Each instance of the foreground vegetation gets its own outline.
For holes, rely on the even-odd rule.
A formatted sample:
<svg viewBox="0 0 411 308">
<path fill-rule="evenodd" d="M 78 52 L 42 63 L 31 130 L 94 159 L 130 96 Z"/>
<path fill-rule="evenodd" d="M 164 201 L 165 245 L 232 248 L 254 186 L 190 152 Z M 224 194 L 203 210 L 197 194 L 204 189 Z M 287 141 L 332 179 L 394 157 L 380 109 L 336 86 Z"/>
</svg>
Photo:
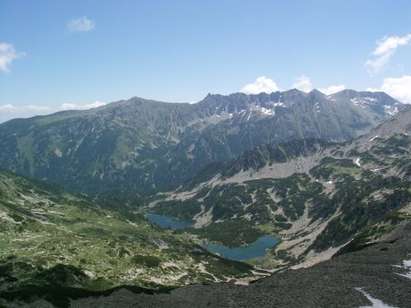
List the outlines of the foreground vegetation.
<svg viewBox="0 0 411 308">
<path fill-rule="evenodd" d="M 31 288 L 39 289 L 48 287 L 75 288 L 91 291 L 102 291 L 125 285 L 153 288 L 161 288 L 165 286 L 177 286 L 192 283 L 203 283 L 238 278 L 250 275 L 252 267 L 241 263 L 224 260 L 205 251 L 184 234 L 180 235 L 158 229 L 147 223 L 143 217 L 135 214 L 114 212 L 102 208 L 86 200 L 5 172 L 0 172 L 0 293 L 4 296 L 12 294 L 22 295 L 24 289 Z"/>
</svg>

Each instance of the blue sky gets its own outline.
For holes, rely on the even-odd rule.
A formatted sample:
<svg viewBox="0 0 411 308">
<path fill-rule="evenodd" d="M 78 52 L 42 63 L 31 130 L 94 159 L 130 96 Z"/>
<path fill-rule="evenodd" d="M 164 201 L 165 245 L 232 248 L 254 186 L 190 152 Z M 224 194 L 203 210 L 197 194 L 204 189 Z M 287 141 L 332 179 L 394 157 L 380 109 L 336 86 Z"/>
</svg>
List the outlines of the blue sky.
<svg viewBox="0 0 411 308">
<path fill-rule="evenodd" d="M 239 91 L 259 77 L 266 76 L 252 89 L 265 91 L 298 87 L 307 90 L 314 87 L 326 90 L 331 86 L 359 89 L 383 89 L 403 100 L 411 102 L 411 89 L 411 85 L 411 1 L 403 0 L 286 1 L 244 1 L 238 0 L 194 1 L 130 1 L 124 0 L 114 1 L 98 0 L 90 1 L 0 0 L 0 115 L 17 113 L 30 106 L 34 110 L 27 113 L 39 113 L 58 108 L 93 106 L 97 104 L 137 96 L 169 101 L 198 101 L 210 92 L 226 94 Z"/>
</svg>

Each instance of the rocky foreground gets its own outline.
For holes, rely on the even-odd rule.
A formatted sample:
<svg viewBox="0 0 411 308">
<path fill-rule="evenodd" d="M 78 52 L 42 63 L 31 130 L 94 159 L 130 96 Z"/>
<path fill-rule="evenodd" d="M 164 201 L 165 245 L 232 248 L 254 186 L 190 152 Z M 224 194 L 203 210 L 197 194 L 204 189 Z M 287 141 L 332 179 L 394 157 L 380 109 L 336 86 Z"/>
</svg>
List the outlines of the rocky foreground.
<svg viewBox="0 0 411 308">
<path fill-rule="evenodd" d="M 364 248 L 348 246 L 346 252 L 327 261 L 307 269 L 300 269 L 277 274 L 246 286 L 230 284 L 195 285 L 161 293 L 153 294 L 141 293 L 137 294 L 125 289 L 117 290 L 108 296 L 82 298 L 71 302 L 71 307 L 364 307 L 411 307 L 411 222 L 402 222 L 395 230 L 376 243 L 370 244 Z M 353 249 L 357 251 L 348 252 Z"/>
</svg>

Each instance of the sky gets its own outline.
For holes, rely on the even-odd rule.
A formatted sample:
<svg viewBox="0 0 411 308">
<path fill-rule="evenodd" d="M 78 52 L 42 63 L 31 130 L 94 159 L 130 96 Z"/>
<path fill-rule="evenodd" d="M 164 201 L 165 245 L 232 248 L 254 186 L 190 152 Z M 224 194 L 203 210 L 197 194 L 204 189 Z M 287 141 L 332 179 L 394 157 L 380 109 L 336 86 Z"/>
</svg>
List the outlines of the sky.
<svg viewBox="0 0 411 308">
<path fill-rule="evenodd" d="M 209 93 L 229 94 L 235 92 L 256 93 L 297 88 L 306 92 L 315 87 L 328 94 L 347 88 L 377 91 L 382 90 L 406 103 L 411 103 L 411 0 L 339 0 L 274 1 L 210 0 L 206 1 L 168 0 L 163 1 L 121 0 L 116 1 L 100 0 L 0 0 L 0 122 L 15 117 L 48 113 L 59 110 L 92 108 L 110 102 L 135 96 L 173 102 L 197 102 Z"/>
</svg>

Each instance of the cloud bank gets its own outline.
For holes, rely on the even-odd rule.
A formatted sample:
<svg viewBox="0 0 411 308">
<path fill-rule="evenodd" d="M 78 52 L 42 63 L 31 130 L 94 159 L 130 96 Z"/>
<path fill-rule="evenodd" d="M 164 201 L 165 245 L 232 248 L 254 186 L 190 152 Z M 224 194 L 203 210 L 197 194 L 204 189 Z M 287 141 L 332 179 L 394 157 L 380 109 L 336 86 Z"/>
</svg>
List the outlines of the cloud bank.
<svg viewBox="0 0 411 308">
<path fill-rule="evenodd" d="M 330 86 L 323 88 L 318 88 L 320 89 L 318 90 L 327 95 L 329 95 L 342 91 L 346 89 L 345 85 L 330 85 Z"/>
<path fill-rule="evenodd" d="M 258 77 L 255 81 L 244 86 L 241 90 L 241 92 L 248 94 L 270 93 L 274 92 L 279 91 L 279 88 L 276 83 L 271 79 L 265 76 L 260 76 L 262 77 Z"/>
<path fill-rule="evenodd" d="M 240 91 L 247 94 L 272 93 L 280 90 L 280 88 L 275 81 L 265 76 L 258 77 L 254 82 L 245 85 Z M 313 84 L 310 78 L 304 75 L 302 75 L 296 79 L 296 80 L 291 87 L 307 93 L 313 90 L 314 88 Z M 318 90 L 327 95 L 330 95 L 346 89 L 345 85 L 340 84 L 338 85 L 332 85 L 322 88 Z"/>
<path fill-rule="evenodd" d="M 106 102 L 96 101 L 95 102 L 88 104 L 81 105 L 81 104 L 66 103 L 61 105 L 60 108 L 62 110 L 85 110 L 89 109 L 96 108 L 106 105 Z"/>
<path fill-rule="evenodd" d="M 37 115 L 43 115 L 52 113 L 60 111 L 73 110 L 85 110 L 100 107 L 106 105 L 106 102 L 97 101 L 92 103 L 86 104 L 80 104 L 66 103 L 59 106 L 30 105 L 24 105 L 18 106 L 10 104 L 0 105 L 0 123 L 14 118 L 26 118 L 31 117 Z"/>
<path fill-rule="evenodd" d="M 310 92 L 312 89 L 313 91 L 313 85 L 311 81 L 307 76 L 303 75 L 299 77 L 298 77 L 292 87 L 304 92 Z"/>
<path fill-rule="evenodd" d="M 370 88 L 366 90 L 373 91 L 382 91 L 386 93 L 404 103 L 411 104 L 411 75 L 406 75 L 396 78 L 385 78 L 380 88 Z"/>
</svg>

